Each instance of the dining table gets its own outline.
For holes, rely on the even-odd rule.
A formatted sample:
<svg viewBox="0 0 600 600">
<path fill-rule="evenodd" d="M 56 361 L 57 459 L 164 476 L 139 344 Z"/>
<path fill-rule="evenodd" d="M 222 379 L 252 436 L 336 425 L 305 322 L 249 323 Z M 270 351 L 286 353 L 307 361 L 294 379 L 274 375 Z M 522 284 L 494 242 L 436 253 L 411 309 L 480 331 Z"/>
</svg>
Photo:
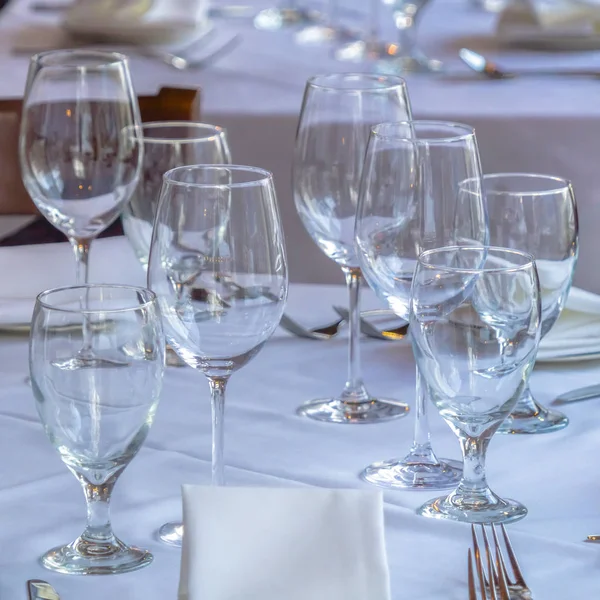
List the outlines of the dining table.
<svg viewBox="0 0 600 600">
<path fill-rule="evenodd" d="M 111 504 L 114 533 L 126 542 L 150 549 L 155 562 L 138 572 L 109 576 L 58 575 L 43 568 L 38 558 L 50 548 L 73 540 L 82 532 L 85 521 L 84 498 L 78 482 L 61 461 L 40 423 L 31 386 L 24 380 L 28 372 L 28 330 L 15 327 L 17 308 L 27 314 L 33 299 L 20 297 L 18 289 L 67 284 L 73 273 L 72 253 L 67 243 L 0 248 L 0 268 L 6 277 L 0 303 L 0 475 L 0 598 L 16 600 L 26 597 L 25 580 L 42 579 L 51 582 L 64 600 L 168 600 L 177 598 L 181 551 L 160 543 L 156 532 L 163 523 L 181 518 L 181 484 L 211 485 L 211 419 L 209 385 L 202 373 L 189 367 L 167 367 L 159 407 L 146 442 L 117 482 Z M 296 415 L 301 403 L 340 392 L 347 370 L 347 328 L 328 341 L 301 339 L 279 328 L 253 361 L 233 375 L 229 384 L 225 420 L 225 477 L 227 486 L 313 487 L 377 489 L 359 479 L 360 471 L 372 462 L 403 456 L 410 447 L 413 429 L 415 368 L 409 337 L 395 341 L 361 338 L 362 376 L 372 395 L 403 400 L 412 408 L 407 417 L 378 424 L 327 424 Z M 570 421 L 568 428 L 552 434 L 521 436 L 496 435 L 489 446 L 487 468 L 489 484 L 497 494 L 520 500 L 530 510 L 526 518 L 507 527 L 523 572 L 536 600 L 559 600 L 600 597 L 600 545 L 585 542 L 587 535 L 600 533 L 600 484 L 596 463 L 600 447 L 600 397 L 562 406 Z M 439 492 L 384 490 L 385 535 L 393 600 L 465 600 L 467 596 L 467 555 L 471 534 L 469 525 L 417 516 L 415 509 Z M 531 378 L 532 392 L 546 405 L 565 392 L 598 382 L 598 361 L 538 363 Z M 146 278 L 125 237 L 95 240 L 91 256 L 91 280 L 144 285 Z M 292 283 L 286 313 L 307 327 L 335 320 L 334 305 L 346 306 L 344 286 Z M 460 459 L 458 440 L 431 404 L 429 418 L 434 450 L 442 457 Z M 381 302 L 367 289 L 363 295 L 363 309 L 382 308 Z M 269 564 L 265 565 L 264 577 L 269 578 Z"/>
<path fill-rule="evenodd" d="M 600 159 L 600 77 L 519 77 L 503 80 L 489 80 L 468 69 L 459 59 L 458 52 L 464 46 L 484 54 L 508 69 L 600 69 L 600 49 L 583 51 L 534 51 L 508 45 L 496 33 L 498 15 L 483 11 L 468 0 L 431 0 L 419 18 L 418 42 L 423 51 L 445 64 L 442 73 L 405 73 L 415 118 L 455 120 L 475 126 L 484 172 L 535 172 L 560 176 L 573 181 L 579 209 L 581 238 L 579 263 L 574 284 L 594 292 L 600 292 L 600 271 L 596 265 L 600 249 L 600 213 L 598 164 Z M 263 167 L 274 173 L 281 214 L 289 251 L 290 277 L 296 282 L 340 284 L 344 279 L 339 268 L 321 253 L 304 229 L 295 210 L 291 185 L 291 171 L 295 135 L 305 82 L 313 74 L 326 72 L 377 71 L 381 65 L 370 62 L 341 62 L 333 56 L 338 42 L 315 45 L 298 44 L 295 28 L 289 27 L 274 32 L 255 29 L 251 15 L 274 4 L 275 0 L 250 0 L 241 18 L 213 18 L 214 32 L 224 40 L 238 32 L 241 42 L 229 52 L 199 68 L 180 70 L 136 47 L 120 48 L 130 55 L 133 81 L 138 93 L 154 93 L 163 85 L 201 87 L 203 120 L 226 127 L 235 163 Z M 0 12 L 0 96 L 22 98 L 29 55 L 40 50 L 69 46 L 61 26 L 64 10 L 33 10 L 40 2 L 13 0 Z M 339 24 L 358 32 L 366 30 L 370 3 L 356 0 L 340 0 Z M 379 6 L 380 39 L 391 42 L 396 40 L 390 4 Z M 203 55 L 202 42 L 186 50 L 186 56 Z M 325 9 L 321 3 L 308 4 L 316 9 Z M 212 3 L 222 7 L 229 4 L 224 0 Z"/>
</svg>

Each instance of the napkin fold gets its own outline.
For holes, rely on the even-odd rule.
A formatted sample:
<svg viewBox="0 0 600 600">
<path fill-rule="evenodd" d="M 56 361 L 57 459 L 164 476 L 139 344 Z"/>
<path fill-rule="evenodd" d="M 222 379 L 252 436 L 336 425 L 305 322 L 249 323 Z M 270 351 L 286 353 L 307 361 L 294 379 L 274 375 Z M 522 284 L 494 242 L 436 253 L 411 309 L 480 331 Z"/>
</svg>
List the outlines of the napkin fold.
<svg viewBox="0 0 600 600">
<path fill-rule="evenodd" d="M 561 315 L 551 330 L 541 341 L 537 357 L 538 361 L 549 361 L 555 359 L 565 358 L 579 354 L 600 352 L 600 296 L 581 289 L 572 287 Z"/>
<path fill-rule="evenodd" d="M 41 292 L 47 289 L 75 284 L 75 259 L 73 251 L 69 243 L 0 247 L 0 271 L 4 277 L 0 290 L 0 326 L 25 324 L 30 323 L 36 296 Z M 117 237 L 96 240 L 92 243 L 89 263 L 91 283 L 116 283 L 145 286 L 146 277 L 142 268 L 126 238 Z"/>
<path fill-rule="evenodd" d="M 211 487 L 184 485 L 182 490 L 184 526 L 179 600 L 325 600 L 390 600 L 389 577 L 384 539 L 382 494 L 374 490 L 334 490 L 318 488 L 259 488 Z"/>
<path fill-rule="evenodd" d="M 503 10 L 500 14 L 497 25 L 497 33 L 502 36 L 546 33 L 591 35 L 600 31 L 600 6 L 596 6 L 568 0 L 513 0 Z"/>
</svg>

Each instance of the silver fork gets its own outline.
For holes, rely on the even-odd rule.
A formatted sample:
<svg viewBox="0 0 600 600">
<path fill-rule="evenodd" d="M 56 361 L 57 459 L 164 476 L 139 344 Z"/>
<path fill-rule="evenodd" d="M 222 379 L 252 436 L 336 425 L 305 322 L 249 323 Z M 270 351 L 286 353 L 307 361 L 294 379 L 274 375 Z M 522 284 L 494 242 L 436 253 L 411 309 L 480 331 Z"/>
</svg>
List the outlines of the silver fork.
<svg viewBox="0 0 600 600">
<path fill-rule="evenodd" d="M 468 549 L 468 582 L 469 600 L 510 600 L 509 590 L 505 575 L 505 569 L 501 568 L 497 569 L 494 563 L 485 530 L 482 526 L 486 556 L 486 566 L 484 567 L 481 550 L 477 538 L 474 526 L 472 525 L 473 550 Z M 477 574 L 477 584 L 473 572 L 475 570 Z M 474 556 L 475 568 L 473 565 L 473 554 Z"/>
<path fill-rule="evenodd" d="M 532 592 L 527 586 L 505 527 L 502 523 L 500 526 L 501 538 L 503 543 L 501 545 L 496 526 L 492 523 L 491 528 L 494 550 L 494 555 L 495 571 L 501 573 L 506 582 L 508 587 L 510 600 L 533 600 Z M 484 526 L 480 525 L 487 556 L 491 554 L 488 538 Z M 477 542 L 475 529 L 472 524 L 472 534 L 475 546 Z M 507 568 L 507 561 L 505 555 L 508 559 L 509 570 Z"/>
</svg>

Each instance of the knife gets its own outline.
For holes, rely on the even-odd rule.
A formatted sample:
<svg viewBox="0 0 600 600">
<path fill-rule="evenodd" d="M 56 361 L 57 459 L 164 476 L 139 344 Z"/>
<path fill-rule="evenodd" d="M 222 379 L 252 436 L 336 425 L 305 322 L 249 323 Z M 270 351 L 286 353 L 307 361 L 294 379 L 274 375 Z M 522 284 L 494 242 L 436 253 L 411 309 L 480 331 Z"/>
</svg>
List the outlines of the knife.
<svg viewBox="0 0 600 600">
<path fill-rule="evenodd" d="M 29 600 L 60 600 L 60 597 L 53 587 L 47 582 L 42 580 L 35 579 L 27 581 L 27 588 Z"/>
<path fill-rule="evenodd" d="M 553 405 L 559 405 L 571 403 L 585 400 L 595 398 L 600 396 L 600 384 L 595 384 L 595 385 L 579 388 L 562 394 L 552 402 Z"/>
</svg>

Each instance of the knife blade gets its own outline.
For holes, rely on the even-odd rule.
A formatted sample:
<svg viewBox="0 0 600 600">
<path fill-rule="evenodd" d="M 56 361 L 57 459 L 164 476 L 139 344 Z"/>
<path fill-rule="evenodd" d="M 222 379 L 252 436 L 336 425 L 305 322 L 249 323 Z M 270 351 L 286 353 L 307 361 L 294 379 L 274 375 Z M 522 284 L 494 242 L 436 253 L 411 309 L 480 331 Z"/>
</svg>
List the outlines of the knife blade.
<svg viewBox="0 0 600 600">
<path fill-rule="evenodd" d="M 48 582 L 41 580 L 36 579 L 27 581 L 27 588 L 29 600 L 60 600 L 60 597 L 54 588 Z"/>
<path fill-rule="evenodd" d="M 600 396 L 600 384 L 595 384 L 595 385 L 583 387 L 562 394 L 553 401 L 552 405 L 559 405 L 571 403 L 585 400 L 595 398 Z"/>
</svg>

